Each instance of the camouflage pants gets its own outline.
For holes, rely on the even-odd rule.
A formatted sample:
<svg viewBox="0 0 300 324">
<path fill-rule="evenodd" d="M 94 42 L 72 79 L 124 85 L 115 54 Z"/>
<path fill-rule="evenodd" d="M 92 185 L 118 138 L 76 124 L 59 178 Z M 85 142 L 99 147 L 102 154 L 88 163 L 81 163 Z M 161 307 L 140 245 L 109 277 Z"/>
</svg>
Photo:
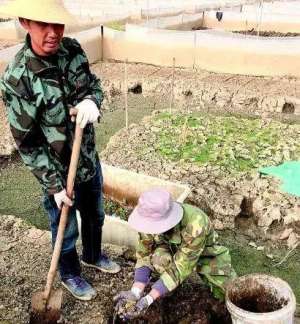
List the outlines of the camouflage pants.
<svg viewBox="0 0 300 324">
<path fill-rule="evenodd" d="M 222 300 L 224 300 L 225 294 L 226 283 L 237 276 L 231 264 L 231 257 L 228 248 L 217 244 L 217 233 L 212 229 L 204 242 L 203 251 L 199 259 L 195 270 L 197 271 L 201 278 L 209 287 L 215 298 Z M 170 251 L 170 247 L 167 245 L 160 246 L 155 250 L 151 258 L 152 265 L 159 275 L 163 273 L 173 261 L 173 255 L 175 254 Z"/>
<path fill-rule="evenodd" d="M 206 241 L 205 248 L 198 261 L 197 268 L 196 270 L 203 280 L 203 281 L 207 283 L 215 298 L 222 300 L 224 301 L 226 284 L 231 280 L 237 276 L 235 271 L 232 266 L 230 253 L 228 248 L 217 244 L 217 233 L 213 231 L 208 237 Z"/>
</svg>

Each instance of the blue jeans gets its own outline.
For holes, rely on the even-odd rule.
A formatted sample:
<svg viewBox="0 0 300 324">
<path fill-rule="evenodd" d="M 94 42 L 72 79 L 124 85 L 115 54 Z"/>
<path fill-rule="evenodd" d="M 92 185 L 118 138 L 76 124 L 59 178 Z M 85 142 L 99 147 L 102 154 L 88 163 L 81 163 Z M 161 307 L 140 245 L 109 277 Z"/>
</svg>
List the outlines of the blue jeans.
<svg viewBox="0 0 300 324">
<path fill-rule="evenodd" d="M 101 255 L 102 228 L 105 216 L 103 206 L 103 198 L 102 194 L 103 178 L 100 162 L 97 166 L 95 175 L 91 180 L 75 185 L 74 191 L 75 195 L 74 205 L 69 209 L 68 221 L 64 236 L 60 259 L 59 260 L 59 269 L 62 280 L 80 275 L 80 264 L 75 245 L 79 235 L 75 209 L 79 210 L 81 218 L 82 252 L 82 260 L 88 263 L 95 263 Z M 52 245 L 54 246 L 58 229 L 60 216 L 60 212 L 56 205 L 53 195 L 44 195 L 44 206 L 49 218 L 52 236 Z"/>
</svg>

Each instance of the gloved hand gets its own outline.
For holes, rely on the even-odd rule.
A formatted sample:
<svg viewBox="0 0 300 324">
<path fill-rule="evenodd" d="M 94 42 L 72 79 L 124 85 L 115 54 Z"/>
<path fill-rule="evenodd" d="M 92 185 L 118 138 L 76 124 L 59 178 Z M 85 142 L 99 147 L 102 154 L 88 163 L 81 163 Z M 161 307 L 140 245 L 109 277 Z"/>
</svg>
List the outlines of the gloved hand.
<svg viewBox="0 0 300 324">
<path fill-rule="evenodd" d="M 132 287 L 131 290 L 127 291 L 122 291 L 112 299 L 116 303 L 115 310 L 120 316 L 124 311 L 126 307 L 125 307 L 128 303 L 134 305 L 136 301 L 137 301 L 141 298 L 142 292 L 142 290 L 136 287 Z"/>
<path fill-rule="evenodd" d="M 65 189 L 63 189 L 63 190 L 55 194 L 54 195 L 54 199 L 57 205 L 58 209 L 61 209 L 63 203 L 69 206 L 72 206 L 73 204 L 72 200 L 68 197 Z"/>
<path fill-rule="evenodd" d="M 152 297 L 148 294 L 137 302 L 135 306 L 129 308 L 128 311 L 124 312 L 122 313 L 124 314 L 119 315 L 121 319 L 126 320 L 128 321 L 141 316 L 144 315 L 149 307 L 153 302 L 154 301 Z"/>
<path fill-rule="evenodd" d="M 87 123 L 95 123 L 100 115 L 99 110 L 95 102 L 89 99 L 85 99 L 76 105 L 75 109 L 77 109 L 77 112 L 76 123 L 80 125 L 80 129 L 85 127 Z"/>
</svg>

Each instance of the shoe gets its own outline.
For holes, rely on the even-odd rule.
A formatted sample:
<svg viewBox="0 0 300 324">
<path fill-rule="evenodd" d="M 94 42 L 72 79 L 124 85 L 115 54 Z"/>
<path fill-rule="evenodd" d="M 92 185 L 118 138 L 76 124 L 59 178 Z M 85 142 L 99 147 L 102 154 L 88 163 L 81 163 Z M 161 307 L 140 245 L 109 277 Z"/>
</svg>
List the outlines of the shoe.
<svg viewBox="0 0 300 324">
<path fill-rule="evenodd" d="M 102 254 L 98 261 L 94 264 L 87 263 L 83 261 L 80 262 L 85 266 L 94 268 L 104 272 L 110 273 L 114 274 L 119 272 L 121 269 L 119 265 L 115 262 L 110 259 L 104 254 Z"/>
<path fill-rule="evenodd" d="M 76 298 L 83 301 L 88 301 L 94 298 L 97 294 L 94 288 L 85 280 L 79 276 L 75 276 L 75 277 L 67 279 L 62 281 L 62 285 Z"/>
</svg>

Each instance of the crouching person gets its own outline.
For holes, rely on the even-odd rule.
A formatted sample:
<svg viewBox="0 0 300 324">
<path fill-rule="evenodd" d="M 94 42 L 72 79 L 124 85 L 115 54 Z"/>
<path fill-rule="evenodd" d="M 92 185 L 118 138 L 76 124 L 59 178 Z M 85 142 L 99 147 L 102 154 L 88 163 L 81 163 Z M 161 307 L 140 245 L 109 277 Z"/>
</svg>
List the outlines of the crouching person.
<svg viewBox="0 0 300 324">
<path fill-rule="evenodd" d="M 199 208 L 186 204 L 180 204 L 172 200 L 171 195 L 166 191 L 157 189 L 145 192 L 141 195 L 137 206 L 129 217 L 129 225 L 139 232 L 139 241 L 137 251 L 137 262 L 135 268 L 134 282 L 130 291 L 122 291 L 113 299 L 116 303 L 116 311 L 123 320 L 130 320 L 145 314 L 148 308 L 156 299 L 161 298 L 175 289 L 195 270 L 209 287 L 214 297 L 223 301 L 226 284 L 237 275 L 231 265 L 231 259 L 228 248 L 218 245 L 216 241 L 217 236 L 207 215 Z M 159 275 L 159 279 L 153 284 L 150 292 L 145 295 L 144 291 L 150 280 L 151 273 Z M 135 305 L 130 307 L 127 305 Z"/>
</svg>

